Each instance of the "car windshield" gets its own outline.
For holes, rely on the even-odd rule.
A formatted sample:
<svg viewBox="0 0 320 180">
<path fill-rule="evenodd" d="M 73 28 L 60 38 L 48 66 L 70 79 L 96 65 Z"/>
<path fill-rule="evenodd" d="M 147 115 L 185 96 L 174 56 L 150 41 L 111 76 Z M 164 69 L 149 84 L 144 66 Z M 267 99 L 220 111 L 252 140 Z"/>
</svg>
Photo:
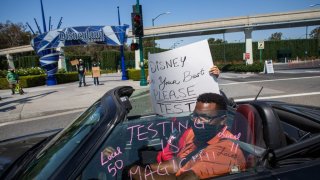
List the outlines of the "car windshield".
<svg viewBox="0 0 320 180">
<path fill-rule="evenodd" d="M 76 149 L 80 147 L 82 142 L 84 142 L 88 135 L 90 133 L 94 130 L 96 126 L 103 116 L 106 111 L 102 111 L 101 102 L 99 101 L 94 104 L 86 111 L 79 117 L 68 127 L 61 132 L 44 147 L 41 152 L 37 154 L 37 155 L 27 166 L 28 171 L 23 172 L 22 179 L 48 179 L 51 175 L 56 169 L 76 152 Z"/>
<path fill-rule="evenodd" d="M 154 114 L 154 109 L 153 111 L 152 105 L 150 99 L 150 92 L 149 88 L 142 88 L 144 89 L 136 90 L 135 90 L 133 94 L 130 97 L 130 102 L 132 106 L 132 111 L 131 109 L 128 115 L 129 116 L 139 116 L 149 114 Z"/>
<path fill-rule="evenodd" d="M 132 179 L 133 177 L 142 179 L 149 178 L 156 179 L 169 173 L 172 166 L 181 170 L 174 173 L 178 174 L 190 169 L 193 164 L 197 164 L 193 170 L 197 173 L 202 174 L 202 177 L 207 178 L 242 172 L 254 169 L 257 157 L 261 156 L 263 148 L 256 146 L 264 143 L 257 141 L 247 118 L 233 109 L 228 107 L 228 110 L 217 113 L 222 116 L 215 117 L 214 121 L 222 117 L 223 123 L 215 128 L 210 128 L 204 123 L 195 123 L 194 118 L 208 118 L 198 114 L 186 113 L 168 117 L 156 115 L 137 116 L 136 112 L 126 121 L 119 123 L 98 150 L 79 176 L 78 179 Z M 136 106 L 144 112 L 152 112 L 151 108 L 142 108 L 139 99 L 136 94 L 131 95 L 140 106 Z M 205 136 L 195 137 L 197 130 L 205 130 Z M 176 159 L 180 159 L 179 163 L 166 164 L 166 162 L 175 162 Z M 144 94 L 140 94 L 141 99 L 146 98 Z M 200 143 L 203 137 L 207 143 Z M 143 107 L 147 107 L 145 102 Z M 200 141 L 192 142 L 196 139 Z M 136 107 L 133 103 L 133 109 Z"/>
</svg>

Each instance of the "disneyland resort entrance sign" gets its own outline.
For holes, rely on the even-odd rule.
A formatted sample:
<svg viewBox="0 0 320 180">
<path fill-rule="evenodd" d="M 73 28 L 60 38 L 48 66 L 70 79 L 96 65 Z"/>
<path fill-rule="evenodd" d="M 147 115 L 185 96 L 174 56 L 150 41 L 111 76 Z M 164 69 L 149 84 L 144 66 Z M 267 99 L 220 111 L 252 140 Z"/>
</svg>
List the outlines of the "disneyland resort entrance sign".
<svg viewBox="0 0 320 180">
<path fill-rule="evenodd" d="M 36 52 L 40 57 L 40 64 L 45 70 L 47 74 L 47 85 L 53 85 L 57 84 L 55 75 L 58 69 L 58 64 L 60 51 L 56 50 L 61 47 L 72 46 L 84 45 L 99 44 L 103 44 L 113 46 L 121 46 L 126 42 L 127 38 L 127 33 L 128 25 L 124 25 L 122 26 L 86 26 L 72 27 L 60 29 L 53 30 L 39 35 L 32 40 L 31 43 L 32 46 Z"/>
</svg>

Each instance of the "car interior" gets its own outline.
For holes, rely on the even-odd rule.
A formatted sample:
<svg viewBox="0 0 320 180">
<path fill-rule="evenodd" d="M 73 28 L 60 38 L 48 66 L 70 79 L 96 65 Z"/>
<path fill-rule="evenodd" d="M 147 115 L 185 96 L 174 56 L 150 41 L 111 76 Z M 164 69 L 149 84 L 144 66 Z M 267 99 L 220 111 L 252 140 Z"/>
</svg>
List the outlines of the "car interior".
<svg viewBox="0 0 320 180">
<path fill-rule="evenodd" d="M 276 106 L 272 106 L 266 102 L 258 101 L 254 101 L 244 104 L 239 104 L 237 107 L 237 112 L 241 113 L 245 118 L 240 120 L 234 127 L 241 126 L 241 121 L 246 120 L 248 121 L 249 128 L 251 128 L 254 136 L 248 137 L 243 141 L 262 147 L 269 151 L 266 155 L 264 160 L 267 161 L 268 166 L 279 166 L 281 167 L 287 165 L 307 162 L 314 158 L 317 158 L 318 156 L 314 149 L 311 149 L 309 154 L 308 151 L 302 151 L 303 148 L 313 143 L 306 144 L 301 142 L 314 136 L 319 134 L 320 131 L 319 124 L 308 118 L 294 113 Z M 314 143 L 319 142 L 319 140 L 309 139 Z M 319 146 L 314 148 L 319 150 Z"/>
<path fill-rule="evenodd" d="M 246 171 L 254 173 L 257 166 L 263 166 L 267 168 L 280 167 L 307 162 L 318 157 L 320 139 L 316 135 L 319 131 L 319 124 L 306 117 L 302 117 L 298 115 L 263 101 L 250 101 L 252 102 L 240 103 L 229 107 L 232 113 L 228 114 L 227 126 L 232 134 L 240 134 L 239 139 L 233 141 L 239 145 L 246 159 Z M 128 170 L 134 165 L 140 165 L 145 168 L 149 163 L 157 163 L 157 155 L 166 145 L 173 131 L 180 123 L 183 124 L 181 131 L 185 131 L 186 123 L 190 118 L 189 113 L 180 117 L 165 117 L 150 113 L 146 115 L 137 115 L 129 116 L 123 121 L 117 125 L 112 134 L 108 139 L 100 148 L 99 153 L 88 166 L 83 174 L 83 179 L 94 178 L 91 175 L 99 174 L 107 177 L 106 179 L 113 178 L 120 179 L 124 177 L 128 177 Z M 120 156 L 114 157 L 108 162 L 108 157 L 99 157 L 105 148 L 111 146 L 121 150 Z M 126 104 L 127 110 L 130 111 L 131 105 Z M 299 120 L 306 121 L 302 124 Z M 307 147 L 312 149 L 303 150 Z M 98 169 L 99 173 L 95 173 Z"/>
</svg>

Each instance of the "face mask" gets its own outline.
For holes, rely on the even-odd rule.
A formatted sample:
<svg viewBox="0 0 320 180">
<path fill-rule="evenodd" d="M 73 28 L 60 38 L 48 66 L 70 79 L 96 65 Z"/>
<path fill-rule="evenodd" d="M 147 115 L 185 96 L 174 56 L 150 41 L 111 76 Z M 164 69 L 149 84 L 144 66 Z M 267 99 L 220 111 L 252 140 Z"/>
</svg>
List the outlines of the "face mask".
<svg viewBox="0 0 320 180">
<path fill-rule="evenodd" d="M 193 122 L 191 122 L 191 126 L 193 130 L 195 137 L 196 142 L 201 144 L 206 143 L 215 136 L 219 133 L 224 126 L 222 125 L 212 125 L 205 123 L 199 123 L 197 124 Z"/>
</svg>

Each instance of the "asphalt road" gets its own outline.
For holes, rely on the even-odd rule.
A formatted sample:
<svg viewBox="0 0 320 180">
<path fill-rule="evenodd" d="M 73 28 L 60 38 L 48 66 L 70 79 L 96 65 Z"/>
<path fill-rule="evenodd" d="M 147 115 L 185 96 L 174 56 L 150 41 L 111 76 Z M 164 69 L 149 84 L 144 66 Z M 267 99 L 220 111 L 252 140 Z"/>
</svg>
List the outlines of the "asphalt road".
<svg viewBox="0 0 320 180">
<path fill-rule="evenodd" d="M 67 113 L 61 113 L 53 115 L 45 116 L 42 117 L 29 119 L 21 120 L 18 122 L 13 122 L 7 123 L 0 125 L 0 141 L 23 136 L 36 133 L 43 132 L 56 129 L 61 129 L 65 127 L 71 123 L 77 117 L 81 114 L 81 110 L 77 112 Z"/>
<path fill-rule="evenodd" d="M 262 86 L 263 89 L 258 99 L 268 99 L 287 102 L 290 103 L 320 106 L 320 69 L 306 69 L 304 70 L 283 71 L 276 74 L 249 74 L 241 75 L 241 79 L 237 74 L 222 73 L 219 79 L 220 88 L 225 92 L 228 97 L 232 97 L 237 101 L 248 100 L 253 99 L 258 93 Z M 0 140 L 2 140 L 22 136 L 27 134 L 40 132 L 65 127 L 77 117 L 81 114 L 82 110 L 79 110 L 71 112 L 67 112 L 46 116 L 31 119 L 21 120 L 18 122 L 12 122 L 0 125 Z M 135 101 L 140 101 L 147 106 L 150 104 L 144 102 L 148 99 L 145 95 Z"/>
<path fill-rule="evenodd" d="M 278 74 L 269 74 L 267 75 L 261 74 L 253 76 L 249 75 L 247 76 L 249 77 L 241 78 L 232 77 L 228 78 L 223 78 L 219 80 L 220 88 L 225 92 L 227 96 L 235 99 L 236 101 L 249 100 L 255 97 L 258 93 L 263 86 L 263 88 L 258 98 L 259 99 L 265 99 L 288 102 L 289 103 L 302 104 L 307 105 L 320 106 L 320 70 L 312 70 L 314 71 L 306 70 L 284 71 L 284 73 Z"/>
</svg>

